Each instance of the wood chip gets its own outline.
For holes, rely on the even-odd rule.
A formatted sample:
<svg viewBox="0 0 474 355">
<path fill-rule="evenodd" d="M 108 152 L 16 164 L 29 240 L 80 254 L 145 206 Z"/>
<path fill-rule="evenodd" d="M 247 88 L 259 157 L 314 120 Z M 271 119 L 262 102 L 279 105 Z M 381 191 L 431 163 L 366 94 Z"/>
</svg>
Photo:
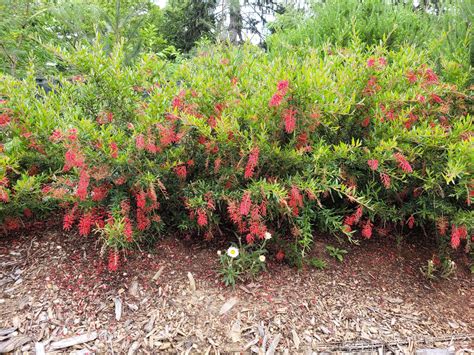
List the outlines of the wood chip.
<svg viewBox="0 0 474 355">
<path fill-rule="evenodd" d="M 281 338 L 281 334 L 277 334 L 270 344 L 266 352 L 266 355 L 274 355 L 276 349 L 279 343 Z"/>
<path fill-rule="evenodd" d="M 165 267 L 166 266 L 161 266 L 160 268 L 155 274 L 152 279 L 152 281 L 157 281 L 158 279 L 161 275 Z"/>
<path fill-rule="evenodd" d="M 222 315 L 226 313 L 232 309 L 238 302 L 238 298 L 234 297 L 231 298 L 223 304 L 219 312 L 220 315 Z"/>
<path fill-rule="evenodd" d="M 117 298 L 114 298 L 115 310 L 115 317 L 117 321 L 120 321 L 122 314 L 122 302 L 120 298 L 119 297 L 115 297 Z"/>
<path fill-rule="evenodd" d="M 138 350 L 140 346 L 140 342 L 136 341 L 134 342 L 133 342 L 128 351 L 127 355 L 132 355 Z"/>
<path fill-rule="evenodd" d="M 296 349 L 298 350 L 300 345 L 300 340 L 298 335 L 295 329 L 292 329 L 291 333 L 292 335 L 293 341 Z"/>
<path fill-rule="evenodd" d="M 24 336 L 16 336 L 11 338 L 4 342 L 0 343 L 0 353 L 6 353 L 11 352 L 29 342 L 32 340 L 30 337 Z"/>
<path fill-rule="evenodd" d="M 16 330 L 17 330 L 17 327 L 13 327 L 9 328 L 6 328 L 0 329 L 0 336 L 3 336 L 8 335 L 12 333 Z"/>
<path fill-rule="evenodd" d="M 35 345 L 35 351 L 36 355 L 45 355 L 45 348 L 44 343 L 40 342 L 36 342 Z"/>
<path fill-rule="evenodd" d="M 197 291 L 196 290 L 196 284 L 193 276 L 191 272 L 188 272 L 187 276 L 189 280 L 190 286 L 190 290 L 193 292 Z"/>
<path fill-rule="evenodd" d="M 57 350 L 66 348 L 80 344 L 92 341 L 96 339 L 97 337 L 97 332 L 92 332 L 90 333 L 86 333 L 78 336 L 72 337 L 55 342 L 51 343 L 50 346 L 52 350 Z"/>
</svg>

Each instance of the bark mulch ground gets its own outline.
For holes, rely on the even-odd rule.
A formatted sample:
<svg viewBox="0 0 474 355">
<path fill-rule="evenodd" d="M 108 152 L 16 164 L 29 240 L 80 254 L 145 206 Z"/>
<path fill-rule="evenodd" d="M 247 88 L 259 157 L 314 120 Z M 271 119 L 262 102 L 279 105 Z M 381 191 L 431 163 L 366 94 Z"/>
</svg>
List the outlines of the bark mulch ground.
<svg viewBox="0 0 474 355">
<path fill-rule="evenodd" d="M 53 229 L 40 232 L 0 238 L 0 349 L 41 353 L 58 352 L 83 354 L 92 353 L 156 353 L 160 351 L 185 353 L 250 352 L 271 354 L 275 352 L 300 353 L 336 351 L 340 353 L 410 353 L 422 348 L 453 348 L 460 353 L 473 351 L 474 305 L 472 276 L 461 260 L 456 272 L 449 280 L 427 281 L 419 269 L 434 251 L 404 240 L 398 247 L 393 239 L 364 241 L 361 246 L 351 246 L 342 264 L 328 256 L 323 246 L 335 241 L 318 237 L 314 253 L 327 261 L 328 267 L 323 271 L 307 268 L 299 271 L 283 263 L 268 259 L 268 270 L 255 280 L 238 285 L 235 289 L 223 286 L 218 273 L 217 246 L 171 238 L 159 241 L 152 249 L 132 252 L 117 273 L 110 273 L 100 256 L 100 245 L 92 238 L 84 238 Z"/>
</svg>

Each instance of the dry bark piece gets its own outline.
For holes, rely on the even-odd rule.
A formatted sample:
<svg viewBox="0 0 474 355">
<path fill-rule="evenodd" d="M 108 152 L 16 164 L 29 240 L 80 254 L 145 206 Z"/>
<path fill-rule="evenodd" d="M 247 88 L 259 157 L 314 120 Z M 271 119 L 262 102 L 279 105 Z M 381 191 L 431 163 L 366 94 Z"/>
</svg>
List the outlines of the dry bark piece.
<svg viewBox="0 0 474 355">
<path fill-rule="evenodd" d="M 138 282 L 137 280 L 133 280 L 129 289 L 129 294 L 134 297 L 138 297 Z"/>
<path fill-rule="evenodd" d="M 132 355 L 138 350 L 140 346 L 140 342 L 136 341 L 134 342 L 133 342 L 128 351 L 128 355 Z"/>
<path fill-rule="evenodd" d="M 120 298 L 119 297 L 115 297 L 117 298 L 114 298 L 115 312 L 115 317 L 117 321 L 120 321 L 122 314 L 122 302 Z"/>
<path fill-rule="evenodd" d="M 4 336 L 8 335 L 12 333 L 16 330 L 17 330 L 17 327 L 9 327 L 11 328 L 6 328 L 0 329 L 0 336 Z"/>
<path fill-rule="evenodd" d="M 275 353 L 276 347 L 277 347 L 279 343 L 281 338 L 281 334 L 277 334 L 270 344 L 266 352 L 266 355 L 274 355 Z"/>
<path fill-rule="evenodd" d="M 96 339 L 97 337 L 97 332 L 92 332 L 90 333 L 86 333 L 78 336 L 72 337 L 51 343 L 50 346 L 52 350 L 57 350 L 66 348 L 80 344 L 92 341 Z"/>
<path fill-rule="evenodd" d="M 220 315 L 222 315 L 226 313 L 234 307 L 238 302 L 238 298 L 234 297 L 231 297 L 229 300 L 224 303 L 219 312 Z"/>
<path fill-rule="evenodd" d="M 35 345 L 35 351 L 36 355 L 45 355 L 45 347 L 43 342 L 36 342 Z"/>
<path fill-rule="evenodd" d="M 298 335 L 295 329 L 291 329 L 293 330 L 291 331 L 294 344 L 295 344 L 295 347 L 298 351 L 300 344 L 300 340 Z"/>
<path fill-rule="evenodd" d="M 0 343 L 0 353 L 6 353 L 11 352 L 16 349 L 33 340 L 29 337 L 25 336 L 16 336 L 11 338 L 4 342 Z"/>
<path fill-rule="evenodd" d="M 160 268 L 155 274 L 152 279 L 152 281 L 154 281 L 158 280 L 158 279 L 161 275 L 165 267 L 163 266 L 160 267 Z"/>
<path fill-rule="evenodd" d="M 193 292 L 197 291 L 196 290 L 196 284 L 193 276 L 191 272 L 189 272 L 188 271 L 187 276 L 189 280 L 190 286 L 190 290 Z"/>
</svg>

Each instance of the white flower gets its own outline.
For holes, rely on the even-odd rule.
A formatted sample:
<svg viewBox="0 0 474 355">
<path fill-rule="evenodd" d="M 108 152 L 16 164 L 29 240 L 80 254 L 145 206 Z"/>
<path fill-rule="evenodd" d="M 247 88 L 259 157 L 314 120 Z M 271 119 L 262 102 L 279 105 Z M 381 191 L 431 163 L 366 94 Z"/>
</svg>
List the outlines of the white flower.
<svg viewBox="0 0 474 355">
<path fill-rule="evenodd" d="M 236 258 L 239 254 L 239 249 L 235 247 L 229 247 L 227 251 L 227 255 L 232 258 Z"/>
<path fill-rule="evenodd" d="M 267 230 L 267 232 L 265 232 L 264 239 L 266 240 L 270 240 L 272 237 L 271 232 L 270 234 Z"/>
<path fill-rule="evenodd" d="M 217 252 L 218 257 L 219 255 L 220 257 L 222 253 L 219 249 Z"/>
<path fill-rule="evenodd" d="M 265 263 L 266 257 L 264 255 L 260 255 L 262 256 L 259 256 L 259 261 L 263 263 L 264 261 Z"/>
</svg>

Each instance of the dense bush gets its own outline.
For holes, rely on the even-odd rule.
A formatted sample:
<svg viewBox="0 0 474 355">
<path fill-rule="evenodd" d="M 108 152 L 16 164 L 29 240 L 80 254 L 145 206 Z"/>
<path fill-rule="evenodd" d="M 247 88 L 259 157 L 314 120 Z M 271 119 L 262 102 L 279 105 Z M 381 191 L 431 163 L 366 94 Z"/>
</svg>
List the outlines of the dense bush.
<svg viewBox="0 0 474 355">
<path fill-rule="evenodd" d="M 273 25 L 275 33 L 267 39 L 267 44 L 271 52 L 278 55 L 286 51 L 300 51 L 309 46 L 318 48 L 327 42 L 337 46 L 348 46 L 356 36 L 363 44 L 370 46 L 383 43 L 390 49 L 397 49 L 407 44 L 426 50 L 428 55 L 436 65 L 436 69 L 442 76 L 444 80 L 462 87 L 472 84 L 472 68 L 474 64 L 474 51 L 472 19 L 473 11 L 470 1 L 435 1 L 439 9 L 415 10 L 412 2 L 388 2 L 384 0 L 330 0 L 322 2 L 313 1 L 310 11 L 301 12 L 290 11 L 283 15 Z"/>
<path fill-rule="evenodd" d="M 312 51 L 273 58 L 255 47 L 229 48 L 201 48 L 196 58 L 177 64 L 163 61 L 152 55 L 146 56 L 133 67 L 122 66 L 123 55 L 119 48 L 107 57 L 99 46 L 64 56 L 78 75 L 60 80 L 63 85 L 50 94 L 37 90 L 32 76 L 23 81 L 7 76 L 0 77 L 1 115 L 0 220 L 5 231 L 14 230 L 41 213 L 53 209 L 64 211 L 64 229 L 77 228 L 84 237 L 96 232 L 109 248 L 110 268 L 115 270 L 121 257 L 117 251 L 151 239 L 163 232 L 200 236 L 207 240 L 222 238 L 258 246 L 270 233 L 269 250 L 279 251 L 278 258 L 303 254 L 311 246 L 315 229 L 355 241 L 422 228 L 445 246 L 470 248 L 474 219 L 470 206 L 473 193 L 472 166 L 472 102 L 468 96 L 441 82 L 425 60 L 426 54 L 408 46 L 394 51 L 375 46 L 368 52 L 356 45 L 351 48 Z"/>
</svg>

